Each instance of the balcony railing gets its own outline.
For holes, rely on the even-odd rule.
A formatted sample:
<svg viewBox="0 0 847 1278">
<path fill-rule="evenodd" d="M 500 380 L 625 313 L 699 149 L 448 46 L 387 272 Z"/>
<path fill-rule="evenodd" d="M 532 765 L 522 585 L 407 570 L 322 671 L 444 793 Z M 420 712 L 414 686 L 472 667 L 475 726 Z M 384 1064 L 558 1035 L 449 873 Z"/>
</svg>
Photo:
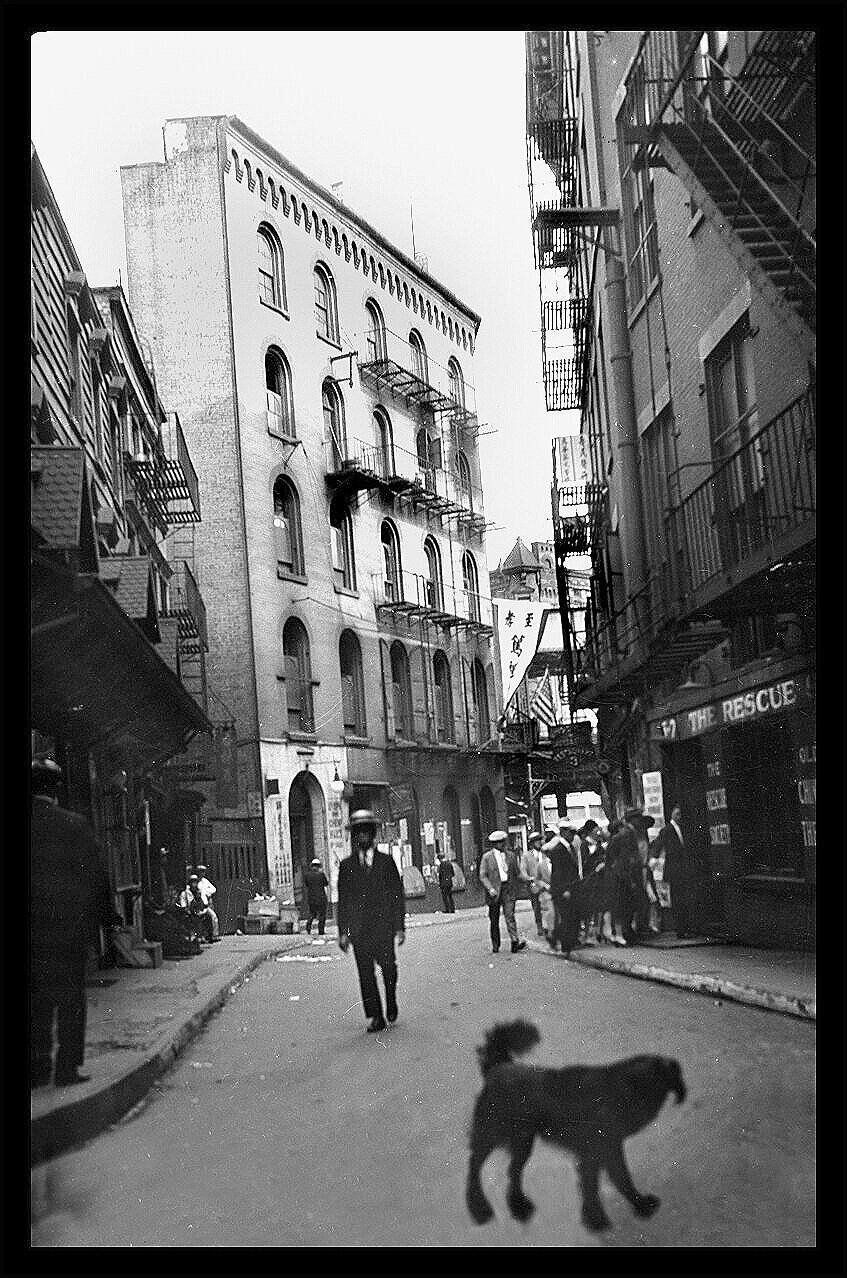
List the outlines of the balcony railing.
<svg viewBox="0 0 847 1278">
<path fill-rule="evenodd" d="M 177 413 L 170 413 L 162 426 L 162 440 L 164 455 L 160 462 L 157 482 L 167 511 L 167 521 L 171 526 L 199 522 L 201 516 L 198 478 L 189 453 Z"/>
<path fill-rule="evenodd" d="M 816 417 L 814 389 L 809 388 L 722 464 L 669 515 L 671 546 L 681 565 L 680 595 L 689 600 L 726 572 L 754 559 L 757 552 L 768 551 L 779 554 L 780 542 L 809 523 L 812 537 L 816 510 L 816 476 L 815 461 Z"/>
<path fill-rule="evenodd" d="M 404 570 L 388 580 L 380 574 L 372 575 L 372 589 L 375 607 L 378 613 L 386 613 L 394 616 L 419 617 L 447 628 L 466 629 L 482 634 L 493 633 L 491 600 L 475 592 L 433 580 L 423 575 Z"/>
<path fill-rule="evenodd" d="M 366 336 L 366 354 L 359 361 L 360 375 L 380 387 L 386 386 L 397 396 L 406 400 L 407 404 L 428 408 L 435 413 L 448 414 L 458 423 L 473 426 L 477 423 L 475 391 L 471 384 L 455 375 L 406 340 L 389 330 L 369 330 Z"/>
<path fill-rule="evenodd" d="M 199 587 L 187 562 L 183 560 L 177 560 L 172 564 L 173 575 L 169 583 L 169 606 L 164 616 L 178 618 L 180 646 L 182 654 L 198 654 L 201 647 L 208 652 L 207 619 L 205 605 Z"/>
<path fill-rule="evenodd" d="M 325 443 L 326 471 L 328 480 L 334 485 L 351 490 L 381 486 L 398 496 L 406 496 L 414 505 L 469 525 L 479 532 L 486 526 L 481 487 L 470 482 L 463 482 L 459 474 L 433 463 L 434 459 L 420 456 L 395 444 L 386 445 L 354 439 L 342 441 L 340 449 L 333 440 Z"/>
</svg>

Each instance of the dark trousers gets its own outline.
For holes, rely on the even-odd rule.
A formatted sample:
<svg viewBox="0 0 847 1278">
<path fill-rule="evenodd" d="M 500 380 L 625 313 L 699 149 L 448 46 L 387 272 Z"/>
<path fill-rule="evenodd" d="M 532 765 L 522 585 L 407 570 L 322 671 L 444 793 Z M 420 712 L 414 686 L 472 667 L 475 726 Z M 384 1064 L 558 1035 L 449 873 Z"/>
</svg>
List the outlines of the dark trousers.
<svg viewBox="0 0 847 1278">
<path fill-rule="evenodd" d="M 675 881 L 671 884 L 671 900 L 677 936 L 682 937 L 690 935 L 693 929 L 693 885 L 687 880 Z"/>
<path fill-rule="evenodd" d="M 562 893 L 553 894 L 553 900 L 556 917 L 556 926 L 554 934 L 554 939 L 559 941 L 563 952 L 569 951 L 577 944 L 579 933 L 579 918 L 578 909 L 571 889 L 571 896 L 566 899 Z"/>
<path fill-rule="evenodd" d="M 541 905 L 538 893 L 530 893 L 530 899 L 532 908 L 535 919 L 538 936 L 543 933 Z"/>
<path fill-rule="evenodd" d="M 318 926 L 318 935 L 324 935 L 327 912 L 327 905 L 325 900 L 324 902 L 308 903 L 308 910 L 306 930 L 310 935 L 312 923 L 317 918 Z"/>
<path fill-rule="evenodd" d="M 453 891 L 452 886 L 443 886 L 440 888 L 444 907 L 446 912 L 450 913 L 455 912 L 455 906 L 453 898 Z"/>
<path fill-rule="evenodd" d="M 500 946 L 500 932 L 499 919 L 501 907 L 503 912 L 510 941 L 515 945 L 518 941 L 518 934 L 515 919 L 515 895 L 513 890 L 503 887 L 495 899 L 488 898 L 488 908 L 490 928 L 490 936 L 493 949 L 497 950 Z"/>
<path fill-rule="evenodd" d="M 386 1010 L 390 1012 L 396 1008 L 397 968 L 394 947 L 393 937 L 384 945 L 374 945 L 369 939 L 352 943 L 359 979 L 363 1005 L 366 1019 L 370 1019 L 383 1016 L 383 1010 L 376 978 L 375 968 L 376 964 L 381 968 L 386 991 Z"/>
<path fill-rule="evenodd" d="M 85 1047 L 86 1001 L 85 986 L 85 956 L 70 961 L 54 981 L 39 981 L 33 984 L 31 995 L 31 1076 L 33 1082 L 50 1081 L 54 1036 L 54 1012 L 56 1016 L 57 1049 L 55 1063 L 55 1079 L 73 1074 L 83 1064 Z"/>
</svg>

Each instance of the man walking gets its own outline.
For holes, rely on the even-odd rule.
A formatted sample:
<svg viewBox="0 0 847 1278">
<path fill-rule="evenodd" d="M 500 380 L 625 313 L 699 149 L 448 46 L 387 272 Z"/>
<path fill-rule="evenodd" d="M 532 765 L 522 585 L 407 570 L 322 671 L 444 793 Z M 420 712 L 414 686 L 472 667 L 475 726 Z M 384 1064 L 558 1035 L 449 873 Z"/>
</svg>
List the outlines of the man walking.
<svg viewBox="0 0 847 1278">
<path fill-rule="evenodd" d="M 665 856 L 663 880 L 669 884 L 677 937 L 682 940 L 691 935 L 693 925 L 692 918 L 693 899 L 696 881 L 696 866 L 691 849 L 684 837 L 682 827 L 682 809 L 676 804 L 672 809 L 669 823 L 659 833 L 652 846 L 651 852 L 654 857 L 664 851 Z"/>
<path fill-rule="evenodd" d="M 84 1059 L 86 1010 L 85 975 L 88 947 L 98 942 L 99 928 L 122 922 L 109 900 L 109 884 L 92 827 L 85 818 L 58 805 L 58 791 L 63 774 L 56 762 L 43 754 L 32 759 L 31 850 L 31 932 L 30 936 L 31 984 L 31 1088 L 50 1083 L 53 1049 L 53 1019 L 56 1012 L 57 1047 L 54 1076 L 57 1087 L 83 1083 L 90 1077 L 79 1072 Z"/>
<path fill-rule="evenodd" d="M 522 879 L 528 884 L 538 937 L 545 935 L 542 920 L 542 910 L 538 877 L 540 849 L 543 842 L 543 834 L 539 831 L 533 831 L 529 834 L 527 850 L 522 854 L 520 861 L 520 871 Z"/>
<path fill-rule="evenodd" d="M 438 880 L 445 912 L 450 913 L 456 912 L 453 896 L 453 888 L 454 870 L 450 861 L 443 854 L 439 856 L 438 873 Z"/>
<path fill-rule="evenodd" d="M 307 914 L 306 933 L 310 936 L 312 923 L 316 917 L 318 924 L 318 935 L 322 937 L 325 933 L 325 926 L 327 911 L 327 901 L 326 888 L 330 885 L 322 868 L 320 859 L 316 857 L 311 860 L 310 868 L 304 873 L 304 883 L 307 895 Z"/>
<path fill-rule="evenodd" d="M 480 865 L 480 880 L 487 893 L 492 951 L 496 953 L 500 948 L 500 936 L 499 915 L 502 908 L 511 945 L 511 952 L 515 953 L 526 948 L 526 942 L 519 939 L 515 918 L 515 905 L 520 874 L 517 858 L 512 850 L 508 848 L 508 833 L 497 829 L 489 835 L 489 849 L 484 853 Z"/>
<path fill-rule="evenodd" d="M 377 818 L 371 811 L 365 809 L 352 812 L 349 823 L 353 851 L 340 864 L 338 882 L 338 918 L 339 946 L 345 953 L 352 941 L 365 1015 L 369 1022 L 367 1033 L 379 1032 L 398 1018 L 396 996 L 397 974 L 394 944 L 402 945 L 405 940 L 405 902 L 401 878 L 392 857 L 376 849 Z M 386 995 L 385 1019 L 375 973 L 375 965 L 381 967 Z"/>
</svg>

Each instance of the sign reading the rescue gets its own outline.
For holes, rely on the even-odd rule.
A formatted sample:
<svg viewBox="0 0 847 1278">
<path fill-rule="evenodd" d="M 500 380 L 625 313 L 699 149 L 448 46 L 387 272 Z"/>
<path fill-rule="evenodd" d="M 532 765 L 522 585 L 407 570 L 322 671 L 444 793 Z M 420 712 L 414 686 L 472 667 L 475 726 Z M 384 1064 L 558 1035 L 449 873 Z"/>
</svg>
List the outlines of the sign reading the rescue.
<svg viewBox="0 0 847 1278">
<path fill-rule="evenodd" d="M 803 676 L 789 678 L 761 688 L 744 692 L 706 705 L 651 722 L 651 738 L 664 741 L 680 740 L 699 735 L 718 728 L 731 726 L 807 703 L 813 699 L 815 691 L 814 674 L 810 672 Z"/>
</svg>

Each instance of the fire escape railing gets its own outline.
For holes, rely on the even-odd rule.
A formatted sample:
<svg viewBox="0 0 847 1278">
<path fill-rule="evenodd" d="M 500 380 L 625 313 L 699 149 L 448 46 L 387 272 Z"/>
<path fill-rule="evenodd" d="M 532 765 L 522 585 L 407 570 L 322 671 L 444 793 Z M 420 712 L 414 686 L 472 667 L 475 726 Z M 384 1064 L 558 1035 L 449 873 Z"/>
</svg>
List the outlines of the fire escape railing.
<svg viewBox="0 0 847 1278">
<path fill-rule="evenodd" d="M 173 573 L 169 583 L 169 605 L 163 616 L 177 618 L 181 653 L 197 655 L 201 647 L 208 652 L 207 616 L 202 594 L 187 561 L 178 560 L 172 563 Z"/>
<path fill-rule="evenodd" d="M 459 474 L 433 462 L 431 458 L 421 456 L 393 443 L 384 444 L 353 439 L 338 441 L 331 440 L 324 443 L 326 474 L 331 481 L 343 486 L 346 477 L 352 487 L 382 486 L 396 496 L 401 496 L 446 518 L 455 517 L 459 523 L 466 523 L 479 531 L 485 527 L 485 520 L 482 488 Z"/>
<path fill-rule="evenodd" d="M 484 635 L 493 633 L 491 600 L 474 591 L 435 580 L 422 574 L 402 570 L 389 578 L 379 574 L 372 574 L 372 591 L 375 608 L 378 614 L 386 613 L 394 617 L 400 616 L 409 620 L 419 618 L 447 628 L 464 629 L 477 634 Z"/>
<path fill-rule="evenodd" d="M 458 425 L 474 428 L 477 424 L 475 393 L 473 385 L 458 377 L 405 339 L 387 329 L 369 330 L 366 336 L 366 355 L 358 361 L 360 376 L 380 387 L 387 386 L 394 395 L 405 400 L 407 405 L 425 408 L 437 415 L 446 415 Z"/>
</svg>

